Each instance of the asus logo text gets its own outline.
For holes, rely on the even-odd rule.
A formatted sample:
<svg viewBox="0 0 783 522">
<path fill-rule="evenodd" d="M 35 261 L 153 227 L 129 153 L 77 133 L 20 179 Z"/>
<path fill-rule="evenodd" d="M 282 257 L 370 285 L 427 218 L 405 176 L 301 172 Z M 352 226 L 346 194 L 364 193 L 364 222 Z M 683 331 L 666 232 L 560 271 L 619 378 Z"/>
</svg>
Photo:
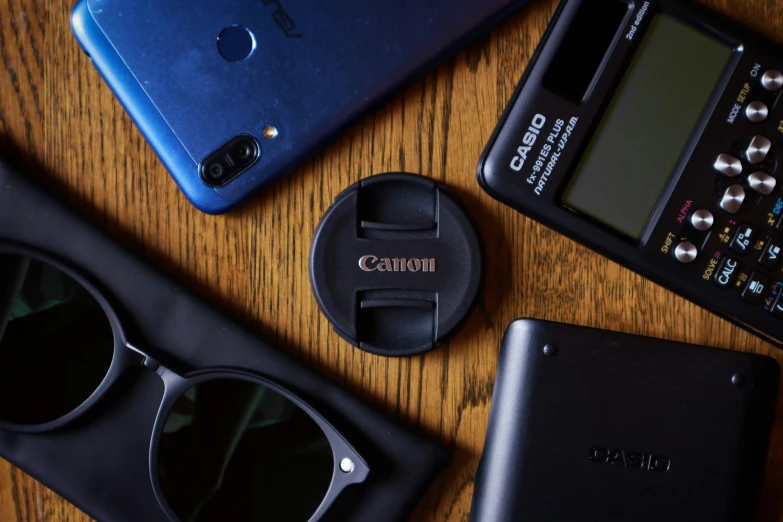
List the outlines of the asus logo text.
<svg viewBox="0 0 783 522">
<path fill-rule="evenodd" d="M 272 14 L 272 18 L 278 26 L 288 38 L 302 38 L 303 34 L 294 32 L 296 28 L 296 24 L 287 12 L 283 8 L 280 0 L 261 0 L 261 3 L 265 6 L 274 6 L 275 10 Z"/>
</svg>

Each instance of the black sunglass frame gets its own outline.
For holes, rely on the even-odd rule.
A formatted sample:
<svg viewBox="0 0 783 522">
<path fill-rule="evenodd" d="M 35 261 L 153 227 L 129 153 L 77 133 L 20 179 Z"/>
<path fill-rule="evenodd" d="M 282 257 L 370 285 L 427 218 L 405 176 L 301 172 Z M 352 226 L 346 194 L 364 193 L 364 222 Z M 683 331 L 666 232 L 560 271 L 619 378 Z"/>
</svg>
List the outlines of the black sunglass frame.
<svg viewBox="0 0 783 522">
<path fill-rule="evenodd" d="M 86 413 L 99 401 L 126 371 L 143 366 L 157 373 L 164 383 L 164 392 L 151 435 L 149 457 L 149 473 L 154 492 L 159 504 L 170 520 L 177 522 L 179 518 L 171 507 L 163 492 L 158 475 L 158 453 L 165 423 L 176 401 L 191 387 L 211 380 L 228 379 L 243 380 L 261 385 L 280 394 L 305 412 L 320 428 L 331 445 L 333 456 L 332 479 L 324 498 L 315 513 L 310 517 L 309 522 L 316 522 L 325 514 L 342 491 L 350 485 L 363 482 L 369 473 L 369 468 L 365 461 L 338 431 L 314 409 L 294 393 L 279 384 L 251 372 L 232 368 L 205 369 L 180 375 L 129 342 L 119 319 L 107 299 L 88 279 L 55 258 L 36 249 L 15 243 L 0 240 L 0 255 L 13 255 L 29 258 L 49 265 L 63 272 L 84 288 L 103 309 L 111 326 L 114 337 L 114 351 L 112 361 L 104 379 L 92 394 L 79 406 L 67 414 L 53 421 L 36 425 L 23 425 L 10 423 L 0 420 L 0 430 L 25 434 L 33 434 L 54 431 L 67 425 Z"/>
</svg>

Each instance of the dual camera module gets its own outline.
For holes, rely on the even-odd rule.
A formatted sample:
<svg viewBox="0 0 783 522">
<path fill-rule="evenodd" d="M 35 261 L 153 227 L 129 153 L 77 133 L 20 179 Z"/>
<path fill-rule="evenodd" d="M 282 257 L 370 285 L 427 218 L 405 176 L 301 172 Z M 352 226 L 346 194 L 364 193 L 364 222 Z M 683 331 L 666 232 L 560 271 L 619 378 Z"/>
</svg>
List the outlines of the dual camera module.
<svg viewBox="0 0 783 522">
<path fill-rule="evenodd" d="M 240 135 L 233 138 L 210 155 L 202 162 L 201 171 L 201 177 L 204 183 L 214 187 L 223 186 L 256 162 L 260 155 L 260 148 L 258 143 L 252 136 Z"/>
</svg>

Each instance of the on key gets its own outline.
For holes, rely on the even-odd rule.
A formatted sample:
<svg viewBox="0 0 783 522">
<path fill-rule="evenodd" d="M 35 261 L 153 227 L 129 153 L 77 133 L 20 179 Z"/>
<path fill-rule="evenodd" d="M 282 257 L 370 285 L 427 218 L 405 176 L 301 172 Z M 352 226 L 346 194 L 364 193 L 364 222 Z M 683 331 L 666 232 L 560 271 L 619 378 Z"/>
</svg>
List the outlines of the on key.
<svg viewBox="0 0 783 522">
<path fill-rule="evenodd" d="M 730 244 L 729 248 L 733 251 L 741 255 L 746 255 L 747 253 L 752 247 L 758 235 L 758 229 L 749 225 L 740 225 L 735 234 Z"/>
</svg>

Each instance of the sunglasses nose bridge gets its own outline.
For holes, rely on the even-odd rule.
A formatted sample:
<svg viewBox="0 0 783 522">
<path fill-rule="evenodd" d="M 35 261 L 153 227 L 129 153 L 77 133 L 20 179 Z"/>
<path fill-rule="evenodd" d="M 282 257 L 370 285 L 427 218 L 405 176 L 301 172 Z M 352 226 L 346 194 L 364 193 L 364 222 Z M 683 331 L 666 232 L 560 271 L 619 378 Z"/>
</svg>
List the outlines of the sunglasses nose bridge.
<svg viewBox="0 0 783 522">
<path fill-rule="evenodd" d="M 186 390 L 190 384 L 188 380 L 176 372 L 169 368 L 160 364 L 159 362 L 152 358 L 149 357 L 145 360 L 144 365 L 154 370 L 160 377 L 163 381 L 166 396 L 173 395 L 178 395 Z M 148 362 L 154 366 L 147 366 Z"/>
<path fill-rule="evenodd" d="M 123 343 L 126 348 L 138 354 L 143 358 L 142 363 L 144 367 L 153 371 L 159 375 L 164 382 L 165 387 L 168 389 L 183 383 L 185 379 L 177 373 L 168 367 L 163 365 L 160 361 L 151 356 L 129 342 L 125 341 Z"/>
<path fill-rule="evenodd" d="M 143 358 L 143 365 L 148 368 L 152 370 L 157 372 L 160 367 L 161 366 L 159 362 L 149 355 L 129 342 L 125 341 L 124 344 L 126 348 L 142 356 Z"/>
</svg>

